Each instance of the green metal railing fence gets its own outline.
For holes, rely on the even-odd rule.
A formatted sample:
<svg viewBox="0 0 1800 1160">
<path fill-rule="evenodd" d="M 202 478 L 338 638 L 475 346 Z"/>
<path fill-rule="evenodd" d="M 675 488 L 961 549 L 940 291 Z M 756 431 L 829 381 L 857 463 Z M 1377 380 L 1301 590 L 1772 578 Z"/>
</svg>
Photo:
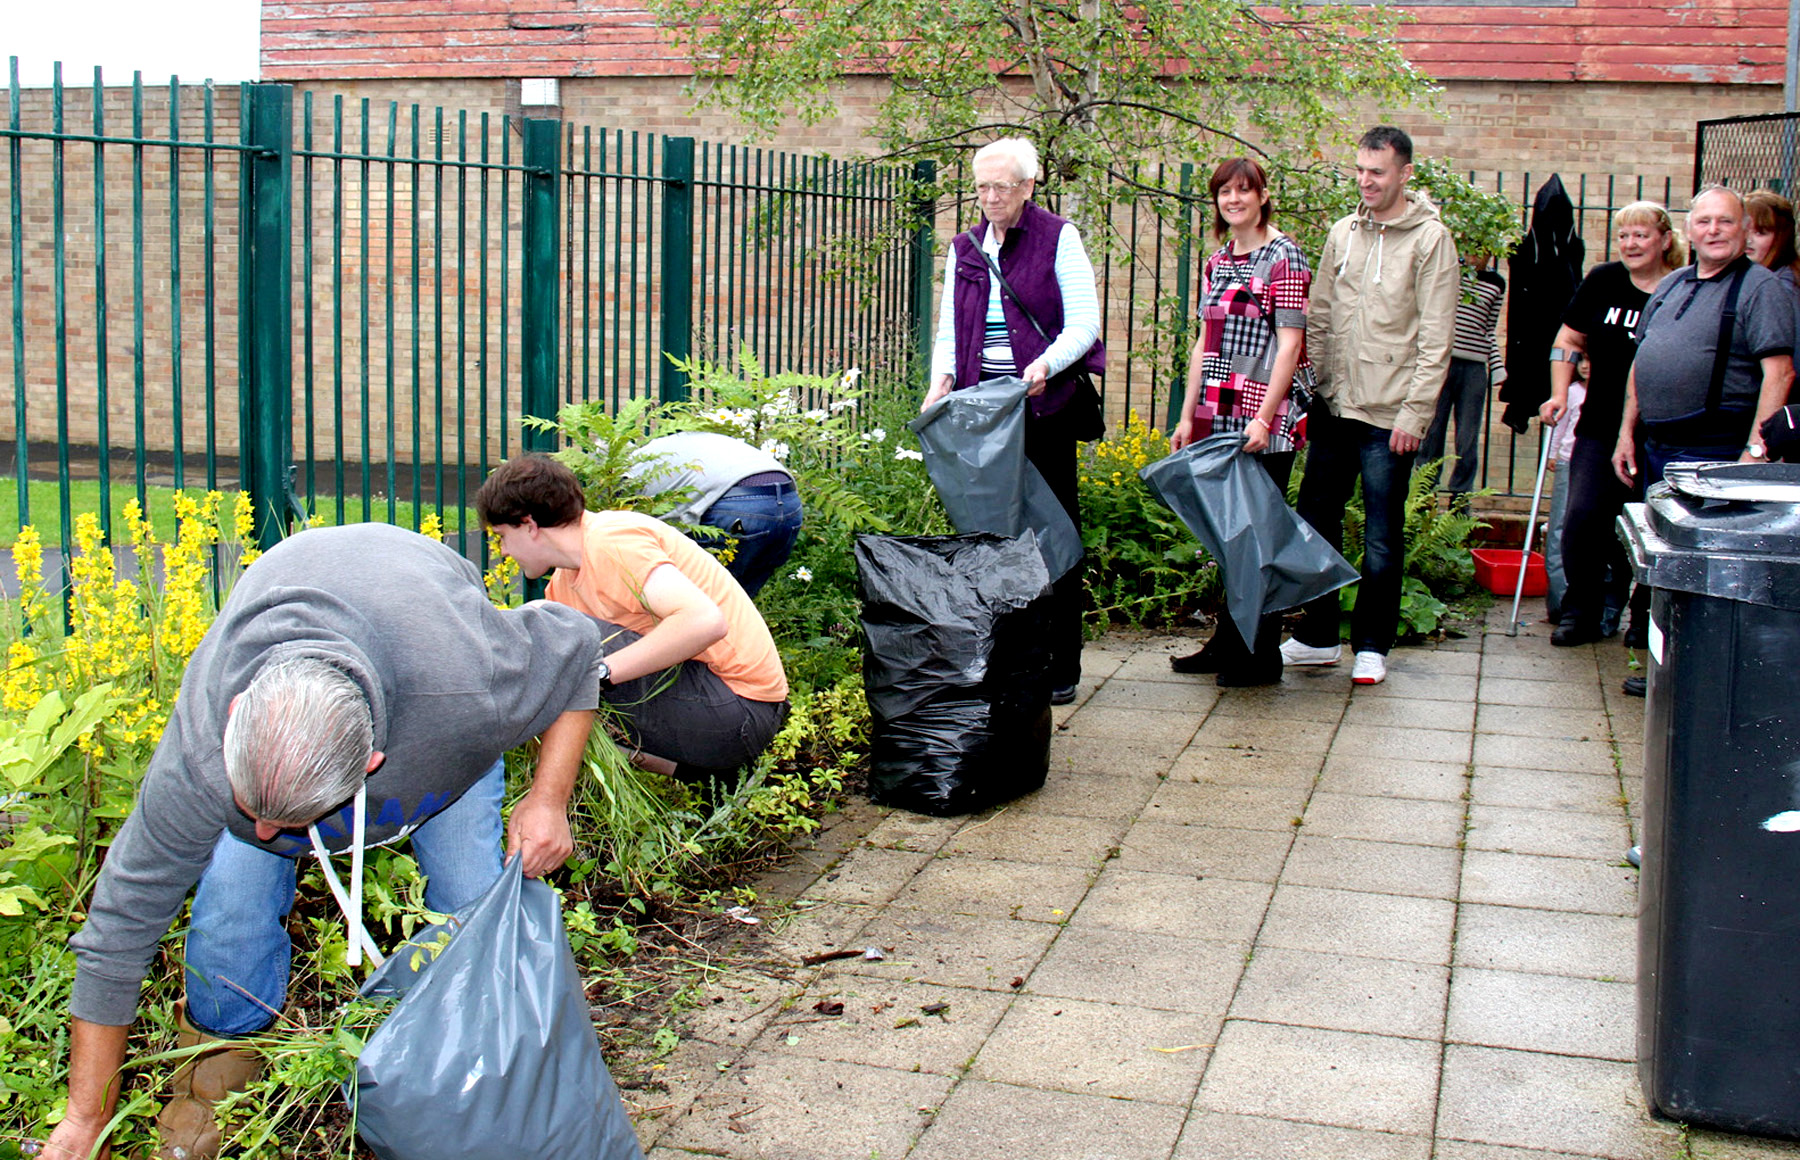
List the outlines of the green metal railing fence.
<svg viewBox="0 0 1800 1160">
<path fill-rule="evenodd" d="M 12 322 L 0 359 L 15 388 L 8 444 L 19 523 L 34 520 L 28 478 L 52 480 L 67 551 L 73 479 L 95 479 L 106 526 L 119 488 L 153 504 L 157 486 L 242 488 L 254 498 L 260 540 L 270 543 L 293 518 L 380 519 L 417 526 L 428 511 L 463 527 L 471 488 L 499 460 L 549 439 L 520 425 L 523 415 L 552 416 L 562 401 L 683 395 L 687 385 L 665 354 L 722 359 L 750 347 L 768 370 L 834 375 L 853 365 L 893 381 L 910 363 L 921 310 L 919 264 L 931 255 L 905 171 L 669 137 L 298 92 L 287 86 L 104 88 L 21 90 L 15 65 L 5 130 L 8 263 L 0 293 Z"/>
<path fill-rule="evenodd" d="M 667 355 L 725 360 L 748 348 L 770 369 L 834 375 L 854 366 L 891 385 L 919 378 L 934 326 L 943 240 L 976 213 L 954 176 L 933 203 L 934 171 L 813 158 L 630 131 L 346 98 L 278 85 L 104 88 L 21 89 L 15 66 L 8 96 L 0 301 L 10 313 L 0 364 L 13 382 L 14 406 L 0 421 L 20 524 L 58 510 L 67 547 L 75 477 L 93 479 L 107 533 L 117 491 L 154 503 L 156 486 L 244 488 L 254 498 L 264 542 L 300 513 L 337 521 L 377 518 L 416 526 L 431 511 L 457 531 L 474 485 L 497 461 L 546 439 L 519 422 L 569 401 L 681 396 L 688 386 Z M 1201 265 L 1211 246 L 1199 167 L 1146 165 L 1140 177 L 1193 198 L 1174 218 L 1120 206 L 1108 224 L 1117 244 L 1094 249 L 1111 363 L 1103 385 L 1109 414 L 1164 422 L 1180 396 Z M 1645 193 L 1668 202 L 1670 180 L 1566 176 L 1594 262 L 1611 255 L 1611 213 Z M 1489 423 L 1482 480 L 1503 493 L 1529 492 L 1537 442 Z M 1491 173 L 1476 181 L 1530 206 L 1534 176 Z M 29 478 L 47 478 L 53 493 L 33 500 Z"/>
</svg>

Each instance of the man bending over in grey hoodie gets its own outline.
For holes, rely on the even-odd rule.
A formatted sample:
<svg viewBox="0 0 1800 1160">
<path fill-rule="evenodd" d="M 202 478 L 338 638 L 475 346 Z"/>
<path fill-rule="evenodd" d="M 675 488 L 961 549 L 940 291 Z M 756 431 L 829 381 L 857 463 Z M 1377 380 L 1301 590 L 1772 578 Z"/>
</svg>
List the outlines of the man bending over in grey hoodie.
<svg viewBox="0 0 1800 1160">
<path fill-rule="evenodd" d="M 489 603 L 478 569 L 439 543 L 391 526 L 369 524 L 304 532 L 273 548 L 245 572 L 191 659 L 169 723 L 102 869 L 84 925 L 72 941 L 76 956 L 68 1109 L 44 1156 L 89 1157 L 111 1114 L 139 991 L 159 942 L 198 883 L 185 949 L 184 1045 L 249 1034 L 269 1026 L 284 1004 L 291 948 L 284 924 L 295 894 L 296 860 L 318 841 L 331 852 L 350 850 L 360 871 L 360 848 L 408 837 L 427 882 L 426 905 L 447 913 L 475 900 L 500 875 L 503 753 L 537 736 L 543 740 L 532 787 L 514 808 L 503 841 L 531 877 L 553 870 L 573 851 L 566 807 L 598 702 L 601 647 L 598 625 L 573 609 L 540 602 L 505 611 Z M 174 1079 L 175 1096 L 160 1116 L 161 1156 L 200 1160 L 219 1153 L 212 1101 L 255 1076 L 254 1057 L 224 1045 L 196 1056 Z"/>
</svg>

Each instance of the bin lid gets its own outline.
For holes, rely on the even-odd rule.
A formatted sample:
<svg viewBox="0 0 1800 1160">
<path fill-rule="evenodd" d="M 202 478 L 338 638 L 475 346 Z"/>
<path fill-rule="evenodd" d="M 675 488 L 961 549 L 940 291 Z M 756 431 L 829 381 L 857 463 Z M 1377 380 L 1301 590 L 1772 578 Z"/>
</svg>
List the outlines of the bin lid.
<svg viewBox="0 0 1800 1160">
<path fill-rule="evenodd" d="M 1800 609 L 1800 464 L 1670 464 L 1663 484 L 1651 487 L 1643 504 L 1630 504 L 1618 523 L 1639 580 L 1654 587 L 1789 609 Z"/>
</svg>

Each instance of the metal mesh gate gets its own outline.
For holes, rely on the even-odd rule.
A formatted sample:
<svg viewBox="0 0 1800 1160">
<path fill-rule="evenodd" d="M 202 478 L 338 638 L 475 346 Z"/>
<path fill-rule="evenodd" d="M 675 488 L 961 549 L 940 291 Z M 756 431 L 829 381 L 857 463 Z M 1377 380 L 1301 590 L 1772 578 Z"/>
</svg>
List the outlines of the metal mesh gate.
<svg viewBox="0 0 1800 1160">
<path fill-rule="evenodd" d="M 1793 198 L 1796 175 L 1796 148 L 1800 143 L 1800 114 L 1785 113 L 1706 120 L 1697 123 L 1694 190 L 1714 183 L 1742 190 L 1766 187 Z"/>
</svg>

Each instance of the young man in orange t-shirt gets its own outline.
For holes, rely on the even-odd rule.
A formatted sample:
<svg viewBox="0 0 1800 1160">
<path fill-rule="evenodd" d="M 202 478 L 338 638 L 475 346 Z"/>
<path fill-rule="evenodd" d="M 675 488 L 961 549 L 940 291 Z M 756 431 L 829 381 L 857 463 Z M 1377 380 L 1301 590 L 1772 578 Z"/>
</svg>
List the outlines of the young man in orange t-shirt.
<svg viewBox="0 0 1800 1160">
<path fill-rule="evenodd" d="M 546 596 L 601 620 L 606 651 L 601 667 L 601 696 L 622 719 L 640 767 L 702 784 L 735 781 L 737 770 L 758 758 L 786 717 L 788 686 L 776 646 L 762 617 L 740 585 L 715 558 L 672 527 L 639 512 L 586 512 L 583 491 L 572 470 L 545 455 L 526 455 L 501 464 L 481 486 L 474 501 L 481 521 L 499 537 L 501 548 L 533 580 L 550 573 Z"/>
</svg>

